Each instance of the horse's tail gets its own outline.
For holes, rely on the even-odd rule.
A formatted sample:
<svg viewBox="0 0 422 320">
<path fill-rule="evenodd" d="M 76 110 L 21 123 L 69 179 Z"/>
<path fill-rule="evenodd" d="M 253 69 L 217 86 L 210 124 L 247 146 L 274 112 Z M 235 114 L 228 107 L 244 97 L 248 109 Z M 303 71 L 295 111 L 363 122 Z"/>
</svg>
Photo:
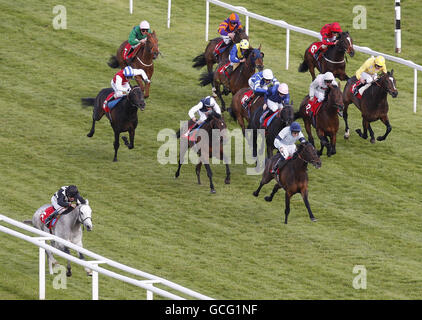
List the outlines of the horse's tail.
<svg viewBox="0 0 422 320">
<path fill-rule="evenodd" d="M 107 64 L 108 64 L 109 67 L 113 68 L 117 68 L 119 67 L 119 63 L 116 56 L 111 56 Z"/>
<path fill-rule="evenodd" d="M 302 116 L 300 112 L 301 111 L 298 111 L 294 113 L 294 120 L 299 119 L 297 118 L 302 118 Z"/>
<path fill-rule="evenodd" d="M 305 60 L 299 65 L 298 71 L 301 72 L 306 72 L 309 68 Z"/>
<path fill-rule="evenodd" d="M 200 80 L 200 84 L 201 86 L 205 86 L 212 83 L 214 78 L 214 72 L 206 72 L 202 73 L 199 79 Z"/>
<path fill-rule="evenodd" d="M 33 226 L 33 224 L 32 220 L 24 220 L 23 223 L 29 225 Z"/>
<path fill-rule="evenodd" d="M 82 105 L 85 106 L 94 106 L 95 98 L 81 98 Z"/>
<path fill-rule="evenodd" d="M 195 63 L 191 67 L 199 69 L 206 65 L 205 53 L 203 53 L 197 56 L 192 60 Z"/>
</svg>

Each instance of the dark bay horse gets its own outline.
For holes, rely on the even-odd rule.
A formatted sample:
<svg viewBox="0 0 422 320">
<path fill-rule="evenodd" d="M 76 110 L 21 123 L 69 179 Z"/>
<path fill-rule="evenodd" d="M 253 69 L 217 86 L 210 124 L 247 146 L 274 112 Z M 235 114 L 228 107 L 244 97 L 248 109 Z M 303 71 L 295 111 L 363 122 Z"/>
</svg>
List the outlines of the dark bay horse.
<svg viewBox="0 0 422 320">
<path fill-rule="evenodd" d="M 392 70 L 384 74 L 379 78 L 369 87 L 364 91 L 361 99 L 355 97 L 351 91 L 352 86 L 356 81 L 356 77 L 352 77 L 346 84 L 343 93 L 344 109 L 343 116 L 345 123 L 345 131 L 344 138 L 348 139 L 350 135 L 348 121 L 348 107 L 350 103 L 354 103 L 361 112 L 362 117 L 363 134 L 360 128 L 355 131 L 365 140 L 368 136 L 367 131 L 369 131 L 371 143 L 375 143 L 374 133 L 371 127 L 370 122 L 381 120 L 386 127 L 386 133 L 382 136 L 378 136 L 377 141 L 384 141 L 392 129 L 388 116 L 388 108 L 387 93 L 396 98 L 398 94 L 398 91 L 396 87 L 396 81 L 393 75 L 394 71 Z"/>
<path fill-rule="evenodd" d="M 129 132 L 129 142 L 124 135 L 122 138 L 126 146 L 130 149 L 134 149 L 134 140 L 135 132 L 138 122 L 138 117 L 137 113 L 138 109 L 144 108 L 145 104 L 143 93 L 140 87 L 136 86 L 131 89 L 130 93 L 119 101 L 107 116 L 114 131 L 114 148 L 115 152 L 113 161 L 117 161 L 117 154 L 119 146 L 119 137 L 122 132 Z M 99 92 L 96 98 L 82 98 L 82 104 L 88 106 L 94 106 L 92 119 L 92 126 L 90 132 L 86 135 L 89 137 L 93 137 L 95 130 L 95 122 L 100 120 L 105 113 L 102 107 L 104 101 L 113 90 L 112 88 L 105 88 Z"/>
<path fill-rule="evenodd" d="M 322 54 L 322 58 L 319 63 L 315 59 L 313 55 L 309 50 L 312 45 L 305 50 L 304 59 L 300 65 L 298 71 L 301 72 L 306 72 L 308 69 L 314 81 L 315 79 L 315 73 L 314 69 L 317 68 L 321 74 L 330 71 L 334 74 L 334 76 L 342 80 L 348 80 L 349 78 L 345 71 L 346 64 L 345 59 L 345 53 L 348 53 L 352 58 L 354 55 L 353 40 L 347 31 L 339 34 L 337 40 L 337 44 L 333 46 L 329 46 L 326 52 Z"/>
<path fill-rule="evenodd" d="M 230 184 L 230 170 L 228 162 L 223 152 L 223 144 L 225 132 L 227 128 L 223 117 L 215 112 L 210 114 L 205 122 L 198 131 L 198 133 L 193 141 L 187 139 L 179 130 L 177 133 L 177 139 L 186 139 L 186 143 L 184 145 L 181 140 L 180 146 L 178 164 L 178 168 L 175 174 L 175 178 L 179 178 L 181 166 L 182 166 L 184 157 L 189 148 L 194 148 L 194 150 L 198 152 L 199 162 L 196 166 L 196 172 L 198 184 L 201 184 L 200 175 L 201 167 L 203 162 L 206 169 L 210 184 L 210 193 L 216 193 L 213 182 L 209 159 L 213 156 L 224 161 L 226 168 L 226 173 L 225 184 Z M 218 138 L 219 142 L 214 142 L 212 138 L 216 139 L 217 137 L 213 135 L 213 131 L 218 130 L 220 134 Z M 189 129 L 193 125 L 193 121 L 189 120 L 188 125 Z M 213 146 L 218 145 L 220 150 L 213 150 Z"/>
<path fill-rule="evenodd" d="M 312 212 L 310 206 L 308 199 L 308 183 L 307 166 L 309 162 L 317 168 L 321 168 L 321 161 L 315 149 L 310 142 L 303 143 L 305 144 L 300 144 L 297 150 L 293 156 L 277 173 L 277 177 L 270 172 L 273 166 L 280 156 L 279 153 L 271 158 L 266 164 L 258 189 L 252 193 L 256 197 L 258 197 L 260 191 L 263 186 L 268 183 L 275 177 L 277 181 L 270 195 L 265 197 L 266 201 L 270 202 L 277 191 L 282 187 L 285 191 L 285 224 L 287 224 L 288 216 L 290 212 L 290 198 L 297 193 L 301 193 L 304 202 L 310 218 L 313 222 L 317 221 Z"/>
<path fill-rule="evenodd" d="M 339 120 L 338 116 L 343 110 L 343 98 L 342 93 L 339 87 L 334 85 L 330 85 L 328 91 L 327 100 L 323 102 L 318 113 L 317 113 L 315 121 L 317 135 L 320 140 L 321 149 L 318 151 L 318 155 L 322 155 L 324 146 L 327 148 L 327 156 L 329 157 L 336 153 L 336 137 L 339 127 Z M 309 97 L 308 94 L 303 100 L 300 106 L 299 111 L 295 113 L 295 119 L 302 118 L 304 122 L 306 131 L 308 135 L 308 141 L 315 146 L 311 128 L 312 120 L 310 116 L 306 114 L 306 107 L 308 103 Z"/>
<path fill-rule="evenodd" d="M 217 71 L 223 64 L 222 62 L 215 72 L 203 73 L 200 78 L 200 85 L 205 86 L 212 83 L 213 87 L 212 89 L 214 94 L 218 96 L 221 102 L 222 111 L 226 111 L 225 104 L 221 94 L 227 95 L 231 92 L 233 95 L 242 88 L 249 87 L 248 80 L 256 71 L 256 67 L 260 72 L 264 67 L 263 61 L 264 53 L 260 51 L 261 47 L 257 48 L 259 49 L 250 48 L 246 51 L 245 56 L 246 61 L 238 65 L 238 66 L 231 74 L 228 82 L 229 88 L 224 88 L 223 93 L 219 87 L 226 81 L 226 75 Z"/>
<path fill-rule="evenodd" d="M 274 146 L 274 141 L 276 137 L 284 127 L 289 126 L 294 120 L 294 113 L 292 105 L 285 105 L 281 111 L 278 111 L 277 115 L 273 118 L 271 122 L 265 130 L 265 141 L 266 145 L 267 159 L 271 158 L 273 154 Z M 258 134 L 257 130 L 262 128 L 261 127 L 260 119 L 264 112 L 263 108 L 264 100 L 263 98 L 256 100 L 257 107 L 255 107 L 255 111 L 252 115 L 248 124 L 248 129 L 252 129 L 252 153 L 253 157 L 257 157 L 257 140 Z M 266 118 L 267 116 L 263 117 Z"/>
<path fill-rule="evenodd" d="M 136 54 L 130 64 L 133 68 L 138 69 L 143 69 L 147 75 L 150 80 L 151 80 L 154 70 L 154 61 L 160 53 L 158 45 L 158 40 L 156 36 L 155 31 L 152 32 L 147 34 L 147 40 L 145 44 L 146 45 L 134 50 L 138 50 Z M 123 53 L 128 41 L 124 41 L 120 46 L 117 51 L 116 56 L 112 56 L 107 64 L 112 68 L 123 68 L 129 64 L 123 59 Z M 144 87 L 143 80 L 141 76 L 136 76 L 135 79 L 140 87 L 144 93 L 144 97 L 147 98 L 149 97 L 149 93 L 150 83 L 146 83 Z"/>
<path fill-rule="evenodd" d="M 234 32 L 235 34 L 232 43 L 226 47 L 224 51 L 218 57 L 218 62 L 214 54 L 214 50 L 216 46 L 222 39 L 220 36 L 209 41 L 205 49 L 204 53 L 197 56 L 192 60 L 194 63 L 192 67 L 199 69 L 206 65 L 208 72 L 212 72 L 213 67 L 214 63 L 228 61 L 228 56 L 233 44 L 238 43 L 243 39 L 249 39 L 244 29 L 238 29 Z"/>
</svg>

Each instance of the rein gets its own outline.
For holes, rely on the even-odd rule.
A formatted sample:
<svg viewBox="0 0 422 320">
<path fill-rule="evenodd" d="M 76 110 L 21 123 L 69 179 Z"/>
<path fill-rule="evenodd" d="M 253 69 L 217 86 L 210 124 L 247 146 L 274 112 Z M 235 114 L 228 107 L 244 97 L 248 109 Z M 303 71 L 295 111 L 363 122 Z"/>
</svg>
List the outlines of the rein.
<svg viewBox="0 0 422 320">
<path fill-rule="evenodd" d="M 138 56 L 136 57 L 139 62 L 146 67 L 149 67 L 153 65 L 153 61 L 151 64 L 145 64 Z"/>
</svg>

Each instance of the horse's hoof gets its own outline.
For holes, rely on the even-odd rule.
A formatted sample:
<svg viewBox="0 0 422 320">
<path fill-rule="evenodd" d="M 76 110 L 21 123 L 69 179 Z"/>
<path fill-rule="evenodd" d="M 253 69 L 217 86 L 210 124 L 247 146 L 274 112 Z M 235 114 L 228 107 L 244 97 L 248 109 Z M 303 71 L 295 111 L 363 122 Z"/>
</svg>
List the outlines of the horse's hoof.
<svg viewBox="0 0 422 320">
<path fill-rule="evenodd" d="M 215 189 L 211 189 L 210 192 L 211 194 L 215 194 L 216 192 L 216 190 Z"/>
<path fill-rule="evenodd" d="M 317 222 L 318 220 L 315 218 L 311 218 L 312 223 L 313 222 Z"/>
<path fill-rule="evenodd" d="M 231 180 L 230 182 L 230 179 L 225 179 L 225 184 L 230 184 Z"/>
<path fill-rule="evenodd" d="M 255 197 L 258 197 L 259 193 L 256 191 L 254 191 L 253 194 Z"/>
<path fill-rule="evenodd" d="M 378 142 L 379 141 L 381 141 L 385 140 L 385 138 L 381 136 L 377 137 Z"/>
<path fill-rule="evenodd" d="M 113 162 L 117 162 L 117 158 L 115 158 L 114 157 Z"/>
<path fill-rule="evenodd" d="M 373 138 L 371 138 L 370 141 L 371 144 L 374 144 L 375 143 L 375 139 Z"/>
<path fill-rule="evenodd" d="M 322 154 L 322 152 L 321 151 L 317 151 L 317 155 L 320 157 Z"/>
<path fill-rule="evenodd" d="M 91 137 L 95 134 L 93 132 L 89 132 L 87 135 L 87 137 Z"/>
<path fill-rule="evenodd" d="M 355 131 L 361 138 L 362 136 L 362 131 L 360 129 L 356 129 Z"/>
<path fill-rule="evenodd" d="M 266 196 L 264 199 L 266 200 L 264 201 L 271 202 L 272 200 L 273 199 L 269 196 Z"/>
<path fill-rule="evenodd" d="M 71 277 L 72 276 L 72 272 L 71 271 L 67 271 L 66 274 L 67 277 Z"/>
</svg>

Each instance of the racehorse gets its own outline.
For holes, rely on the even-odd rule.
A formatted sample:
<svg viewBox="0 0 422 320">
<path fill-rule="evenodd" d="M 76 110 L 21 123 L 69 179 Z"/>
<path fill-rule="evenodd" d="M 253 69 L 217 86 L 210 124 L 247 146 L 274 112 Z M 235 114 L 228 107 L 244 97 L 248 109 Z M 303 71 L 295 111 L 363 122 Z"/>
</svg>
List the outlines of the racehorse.
<svg viewBox="0 0 422 320">
<path fill-rule="evenodd" d="M 285 105 L 281 111 L 278 111 L 265 130 L 265 139 L 266 145 L 267 159 L 271 158 L 273 154 L 274 146 L 274 141 L 276 137 L 284 127 L 289 126 L 293 122 L 294 118 L 294 113 L 292 105 Z M 257 130 L 262 128 L 261 125 L 261 118 L 264 112 L 263 108 L 264 99 L 260 99 L 255 103 L 258 105 L 255 109 L 248 124 L 248 129 L 252 129 L 252 151 L 253 157 L 257 157 L 257 138 L 258 134 Z M 264 118 L 268 118 L 265 115 Z"/>
<path fill-rule="evenodd" d="M 277 181 L 270 196 L 266 196 L 265 200 L 269 202 L 272 201 L 274 194 L 282 187 L 285 191 L 285 224 L 287 224 L 288 218 L 290 211 L 290 198 L 295 194 L 300 192 L 308 212 L 310 218 L 313 222 L 317 221 L 312 212 L 310 206 L 308 199 L 308 183 L 307 166 L 309 162 L 317 168 L 317 169 L 321 167 L 321 161 L 315 149 L 311 143 L 307 142 L 299 145 L 298 149 L 292 157 L 276 174 L 271 174 L 271 170 L 275 163 L 280 157 L 279 153 L 271 158 L 266 164 L 258 189 L 252 193 L 257 198 L 263 185 L 268 183 L 275 177 Z"/>
<path fill-rule="evenodd" d="M 78 200 L 78 205 L 70 212 L 64 215 L 60 215 L 54 226 L 50 229 L 40 220 L 45 210 L 51 206 L 51 204 L 46 204 L 37 209 L 33 216 L 32 220 L 27 220 L 23 222 L 32 225 L 36 228 L 54 235 L 82 247 L 82 225 L 86 227 L 87 231 L 91 231 L 93 227 L 92 220 L 92 211 L 87 198 L 86 200 L 86 204 L 81 204 Z M 49 268 L 49 273 L 53 275 L 53 269 L 52 265 L 58 263 L 50 251 L 46 250 Z M 54 241 L 50 241 L 52 246 L 70 255 L 69 249 L 62 244 Z M 67 271 L 66 275 L 69 277 L 72 275 L 70 262 L 68 259 L 67 264 Z M 92 271 L 88 268 L 84 268 L 88 275 L 92 275 Z M 79 258 L 85 260 L 84 255 L 79 252 Z"/>
<path fill-rule="evenodd" d="M 108 65 L 112 68 L 123 68 L 128 65 L 136 69 L 143 69 L 147 75 L 150 81 L 153 75 L 154 67 L 154 61 L 160 53 L 158 45 L 158 40 L 155 31 L 147 34 L 147 39 L 146 43 L 142 47 L 140 46 L 136 49 L 137 51 L 129 65 L 123 58 L 123 53 L 128 42 L 129 41 L 124 41 L 120 46 L 117 51 L 116 56 L 111 56 Z M 149 93 L 150 83 L 146 83 L 144 87 L 143 80 L 141 76 L 136 76 L 135 79 L 140 87 L 144 93 L 145 98 L 149 98 Z"/>
<path fill-rule="evenodd" d="M 339 127 L 339 120 L 338 116 L 343 110 L 343 98 L 342 93 L 339 87 L 335 85 L 330 85 L 327 94 L 327 100 L 322 103 L 320 108 L 315 117 L 315 127 L 317 135 L 320 140 L 321 149 L 317 152 L 320 157 L 323 152 L 323 148 L 326 147 L 328 157 L 336 153 L 336 137 Z M 299 111 L 295 113 L 295 119 L 302 118 L 304 122 L 306 131 L 308 135 L 308 141 L 315 146 L 311 128 L 312 118 L 306 114 L 306 107 L 310 96 L 306 96 L 303 100 L 300 106 Z"/>
<path fill-rule="evenodd" d="M 176 135 L 178 139 L 187 139 L 185 144 L 181 142 L 180 147 L 178 163 L 178 168 L 175 174 L 175 178 L 179 177 L 183 159 L 188 148 L 193 148 L 198 152 L 199 158 L 199 162 L 196 167 L 195 173 L 196 172 L 198 184 L 201 184 L 200 175 L 201 167 L 203 163 L 207 171 L 207 175 L 210 182 L 210 193 L 216 193 L 212 179 L 212 172 L 209 163 L 210 156 L 216 156 L 225 163 L 226 169 L 226 173 L 225 184 L 230 184 L 230 170 L 228 162 L 223 152 L 223 142 L 226 129 L 227 128 L 223 117 L 213 111 L 197 132 L 193 129 L 191 133 L 196 135 L 194 139 L 188 139 L 185 134 L 179 130 Z M 213 147 L 217 144 L 213 141 L 213 137 L 216 138 L 213 134 L 213 130 L 219 130 L 220 134 L 219 148 L 218 152 L 213 152 Z M 195 124 L 190 120 L 188 124 L 189 129 Z"/>
<path fill-rule="evenodd" d="M 256 67 L 259 71 L 263 70 L 264 66 L 263 62 L 264 54 L 261 50 L 261 45 L 258 49 L 251 48 L 247 49 L 245 55 L 246 61 L 239 64 L 237 68 L 232 72 L 228 80 L 229 88 L 224 87 L 223 93 L 220 89 L 220 85 L 227 81 L 227 76 L 224 71 L 222 72 L 218 71 L 225 65 L 221 63 L 215 72 L 203 73 L 200 78 L 200 85 L 203 86 L 212 83 L 213 87 L 212 92 L 220 98 L 222 111 L 226 110 L 224 101 L 221 94 L 227 95 L 231 92 L 233 95 L 242 88 L 249 87 L 248 80 L 255 72 Z"/>
<path fill-rule="evenodd" d="M 363 96 L 360 99 L 353 95 L 352 90 L 352 86 L 356 81 L 356 77 L 352 77 L 346 84 L 343 93 L 344 108 L 343 115 L 345 123 L 345 132 L 344 137 L 345 139 L 349 138 L 350 134 L 348 123 L 348 105 L 353 102 L 361 112 L 362 117 L 363 134 L 360 128 L 355 131 L 364 139 L 368 139 L 367 131 L 369 131 L 371 143 L 375 143 L 374 133 L 369 123 L 380 119 L 386 127 L 386 133 L 382 136 L 378 136 L 377 141 L 384 141 L 392 129 L 388 117 L 388 108 L 387 93 L 396 98 L 398 94 L 396 86 L 396 81 L 393 75 L 394 71 L 392 70 L 384 74 L 379 78 L 369 87 L 363 92 Z"/>
<path fill-rule="evenodd" d="M 224 51 L 218 57 L 218 61 L 214 54 L 215 46 L 223 39 L 220 37 L 215 38 L 209 41 L 205 49 L 204 53 L 197 56 L 192 60 L 194 63 L 192 67 L 199 69 L 206 65 L 208 72 L 212 72 L 213 65 L 218 62 L 223 62 L 228 61 L 229 54 L 232 47 L 235 43 L 239 43 L 243 39 L 249 39 L 244 29 L 238 29 L 233 33 L 235 34 L 232 43 L 226 47 Z"/>
<path fill-rule="evenodd" d="M 119 137 L 122 132 L 129 132 L 129 142 L 125 136 L 121 138 L 129 149 L 134 149 L 134 140 L 135 132 L 138 122 L 138 117 L 137 113 L 138 109 L 144 110 L 145 106 L 144 96 L 140 87 L 136 86 L 131 88 L 131 90 L 127 97 L 123 97 L 111 110 L 107 117 L 110 121 L 112 127 L 114 131 L 114 148 L 115 152 L 113 161 L 117 161 L 117 154 L 119 147 Z M 96 98 L 82 98 L 82 104 L 86 106 L 94 106 L 92 118 L 92 126 L 90 132 L 86 135 L 89 137 L 93 137 L 95 130 L 95 122 L 100 120 L 105 113 L 102 107 L 105 98 L 114 90 L 110 88 L 105 88 L 99 92 Z"/>
<path fill-rule="evenodd" d="M 349 78 L 345 71 L 346 64 L 345 59 L 345 55 L 346 51 L 352 58 L 354 55 L 353 40 L 347 31 L 339 34 L 337 38 L 338 42 L 334 45 L 329 47 L 326 52 L 322 54 L 322 58 L 319 62 L 315 60 L 314 55 L 317 46 L 313 44 L 305 50 L 304 58 L 303 62 L 299 66 L 298 72 L 306 72 L 308 69 L 314 81 L 315 79 L 315 73 L 314 69 L 317 68 L 320 73 L 324 73 L 330 71 L 338 78 L 341 80 L 348 80 Z"/>
<path fill-rule="evenodd" d="M 245 120 L 249 122 L 251 116 L 255 111 L 258 106 L 263 104 L 257 103 L 260 98 L 263 102 L 263 96 L 255 96 L 246 109 L 242 105 L 242 101 L 245 93 L 252 89 L 248 88 L 243 88 L 236 92 L 232 97 L 231 106 L 227 109 L 230 114 L 234 120 L 238 122 L 242 129 L 243 134 L 245 137 Z"/>
</svg>

